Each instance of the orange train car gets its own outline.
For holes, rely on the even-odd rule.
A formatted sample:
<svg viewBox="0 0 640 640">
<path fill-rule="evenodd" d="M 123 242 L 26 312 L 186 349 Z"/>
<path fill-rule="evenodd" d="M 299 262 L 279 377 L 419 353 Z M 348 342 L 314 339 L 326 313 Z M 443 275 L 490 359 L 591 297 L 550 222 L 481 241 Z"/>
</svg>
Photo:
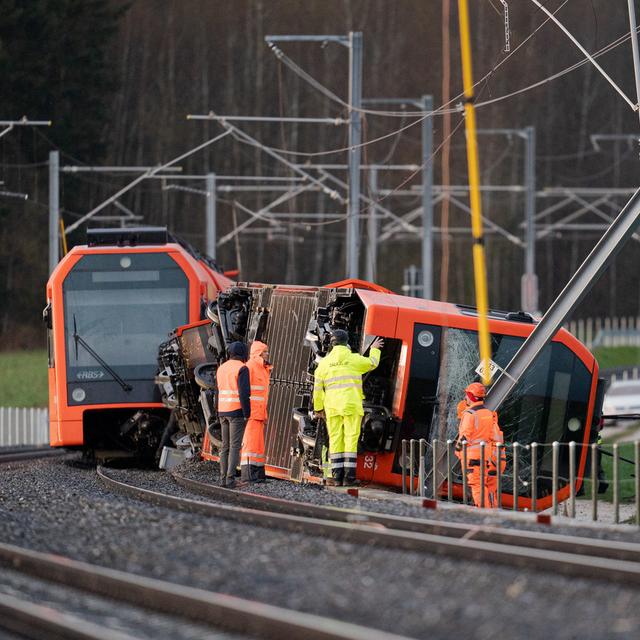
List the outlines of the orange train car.
<svg viewBox="0 0 640 640">
<path fill-rule="evenodd" d="M 47 284 L 47 304 L 43 314 L 48 336 L 50 446 L 79 447 L 92 450 L 125 450 L 138 454 L 154 454 L 169 415 L 156 384 L 158 346 L 176 326 L 194 322 L 203 317 L 209 302 L 232 283 L 211 260 L 198 254 L 192 247 L 171 237 L 165 228 L 146 227 L 123 229 L 90 229 L 87 246 L 75 246 L 57 265 Z"/>
<path fill-rule="evenodd" d="M 219 441 L 215 411 L 215 367 L 225 357 L 224 346 L 234 340 L 267 342 L 273 364 L 265 439 L 267 475 L 301 481 L 322 481 L 322 456 L 327 443 L 325 426 L 312 414 L 313 371 L 318 360 L 328 352 L 331 331 L 338 328 L 349 331 L 351 347 L 365 354 L 376 335 L 386 339 L 379 367 L 363 377 L 365 413 L 359 447 L 357 477 L 364 483 L 394 487 L 402 487 L 402 439 L 446 440 L 456 438 L 458 422 L 456 407 L 468 383 L 478 380 L 477 314 L 474 308 L 395 295 L 380 287 L 359 281 L 345 281 L 324 287 L 301 287 L 285 285 L 238 284 L 223 292 L 209 310 L 210 322 L 181 328 L 179 340 L 204 345 L 196 355 L 191 345 L 188 350 L 193 364 L 200 408 L 192 407 L 191 416 L 200 415 L 204 458 L 216 458 Z M 568 332 L 560 329 L 500 409 L 500 421 L 507 443 L 517 441 L 522 445 L 518 459 L 518 479 L 514 486 L 512 475 L 512 453 L 508 451 L 502 504 L 511 507 L 515 490 L 519 492 L 518 508 L 531 508 L 530 442 L 538 442 L 537 508 L 541 510 L 551 505 L 551 451 L 550 442 L 586 444 L 594 441 L 602 403 L 602 385 L 598 380 L 598 366 L 592 354 Z M 534 327 L 535 320 L 527 314 L 491 311 L 492 357 L 497 365 L 504 368 Z M 568 447 L 561 445 L 559 465 L 560 487 L 558 500 L 568 497 Z M 578 446 L 578 478 L 582 477 L 587 461 L 587 448 Z M 459 467 L 453 471 L 453 495 L 462 496 L 462 480 Z M 180 346 L 165 351 L 164 365 L 171 371 L 171 358 L 179 357 Z M 427 457 L 427 469 L 430 479 L 432 456 Z"/>
</svg>

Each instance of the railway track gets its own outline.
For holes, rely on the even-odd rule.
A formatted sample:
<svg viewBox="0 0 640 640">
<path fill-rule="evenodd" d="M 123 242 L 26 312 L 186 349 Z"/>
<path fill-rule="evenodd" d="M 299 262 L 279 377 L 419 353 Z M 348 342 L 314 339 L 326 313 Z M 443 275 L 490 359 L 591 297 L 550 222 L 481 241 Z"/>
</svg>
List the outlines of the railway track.
<svg viewBox="0 0 640 640">
<path fill-rule="evenodd" d="M 135 640 L 134 636 L 119 631 L 109 630 L 69 614 L 63 614 L 49 607 L 35 604 L 30 601 L 4 594 L 0 596 L 0 628 L 11 633 L 17 634 L 21 637 L 37 640 L 44 638 L 55 638 L 59 640 Z"/>
<path fill-rule="evenodd" d="M 447 523 L 295 502 L 225 489 L 175 476 L 176 481 L 185 488 L 231 504 L 222 504 L 184 498 L 139 487 L 111 477 L 105 469 L 99 468 L 98 475 L 105 486 L 122 494 L 158 505 L 191 513 L 229 519 L 248 524 L 276 528 L 335 539 L 361 545 L 372 545 L 402 550 L 450 556 L 460 559 L 501 564 L 529 569 L 548 571 L 569 576 L 618 582 L 627 585 L 640 586 L 640 544 L 616 542 L 513 530 L 494 527 L 473 526 L 459 523 Z"/>
<path fill-rule="evenodd" d="M 56 555 L 34 551 L 0 543 L 0 564 L 26 575 L 164 615 L 168 615 L 247 636 L 272 640 L 290 639 L 299 640 L 407 640 L 404 637 L 353 624 L 222 594 L 114 570 Z M 124 640 L 130 636 L 98 628 L 93 624 L 18 600 L 0 595 L 0 627 L 35 638 L 49 637 L 90 640 Z"/>
<path fill-rule="evenodd" d="M 34 448 L 14 449 L 4 450 L 0 447 L 0 464 L 6 463 L 27 461 L 39 458 L 54 458 L 65 454 L 67 452 L 57 449 L 53 449 L 46 447 L 32 447 Z"/>
</svg>

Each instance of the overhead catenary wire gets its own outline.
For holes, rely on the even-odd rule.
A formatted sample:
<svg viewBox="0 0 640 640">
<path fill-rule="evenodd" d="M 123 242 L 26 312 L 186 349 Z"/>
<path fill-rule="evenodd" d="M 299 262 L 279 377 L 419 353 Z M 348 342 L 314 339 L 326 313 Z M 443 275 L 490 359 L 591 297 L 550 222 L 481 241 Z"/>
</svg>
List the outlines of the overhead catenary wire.
<svg viewBox="0 0 640 640">
<path fill-rule="evenodd" d="M 99 205 L 95 207 L 81 218 L 75 222 L 66 229 L 66 234 L 70 233 L 87 220 L 113 202 L 136 185 L 146 179 L 156 174 L 166 168 L 222 139 L 231 133 L 227 130 L 221 134 L 193 148 L 168 162 L 146 171 Z"/>
<path fill-rule="evenodd" d="M 463 92 L 457 95 L 433 111 L 427 112 L 422 110 L 418 111 L 402 111 L 370 109 L 359 107 L 354 107 L 340 97 L 303 69 L 273 43 L 269 43 L 269 46 L 279 60 L 312 86 L 324 95 L 347 109 L 358 111 L 363 114 L 388 117 L 421 116 L 444 114 L 448 106 L 463 98 Z M 475 83 L 473 87 L 477 87 L 487 80 L 497 69 L 505 63 L 552 19 L 547 18 L 516 47 L 511 51 L 489 72 Z M 567 4 L 569 0 L 564 0 L 553 13 L 557 13 Z M 449 109 L 451 113 L 463 111 L 461 107 Z"/>
<path fill-rule="evenodd" d="M 600 73 L 609 83 L 614 89 L 627 103 L 635 112 L 639 108 L 638 104 L 634 103 L 611 77 L 606 72 L 597 62 L 594 58 L 571 33 L 561 21 L 537 0 L 530 1 L 546 14 L 561 30 L 580 51 L 585 55 L 588 60 Z"/>
<path fill-rule="evenodd" d="M 630 33 L 621 36 L 590 56 L 546 78 L 506 94 L 475 103 L 475 108 L 481 108 L 501 102 L 532 90 L 570 73 L 590 62 L 590 58 L 597 58 L 608 53 L 619 46 L 627 42 L 630 38 Z M 385 112 L 367 109 L 359 109 L 364 113 L 372 113 L 376 115 L 388 115 L 393 114 L 398 117 L 405 116 L 421 116 L 407 124 L 393 131 L 373 139 L 360 143 L 359 147 L 368 146 L 402 133 L 420 123 L 426 118 L 447 113 L 458 113 L 462 112 L 462 106 L 446 110 L 446 106 L 460 99 L 461 93 L 444 105 L 430 112 L 414 111 Z M 349 151 L 351 147 L 345 146 L 343 147 L 313 152 L 306 152 L 274 147 L 269 147 L 273 150 L 286 155 L 311 158 Z M 474 84 L 474 87 L 490 78 L 492 74 L 506 62 L 509 57 L 517 52 L 524 44 L 530 38 L 545 24 L 542 24 L 523 42 L 510 53 L 497 63 L 493 69 L 480 80 Z M 555 11 L 557 11 L 565 5 L 567 0 Z"/>
</svg>

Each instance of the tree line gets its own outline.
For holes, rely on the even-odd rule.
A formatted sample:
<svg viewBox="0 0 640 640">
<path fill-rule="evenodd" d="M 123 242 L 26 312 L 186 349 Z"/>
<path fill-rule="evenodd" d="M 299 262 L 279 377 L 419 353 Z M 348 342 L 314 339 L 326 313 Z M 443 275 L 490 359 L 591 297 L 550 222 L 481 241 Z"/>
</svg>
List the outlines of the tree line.
<svg viewBox="0 0 640 640">
<path fill-rule="evenodd" d="M 42 344 L 40 317 L 47 274 L 48 152 L 59 148 L 63 164 L 154 165 L 170 159 L 223 131 L 215 122 L 187 122 L 188 113 L 347 117 L 347 107 L 323 95 L 276 59 L 263 40 L 267 34 L 343 34 L 362 30 L 364 42 L 363 94 L 367 98 L 416 98 L 431 93 L 437 106 L 462 92 L 456 4 L 447 0 L 305 0 L 32 0 L 0 0 L 0 69 L 3 78 L 2 119 L 52 119 L 51 129 L 17 128 L 0 138 L 1 191 L 28 194 L 29 200 L 0 196 L 0 297 L 0 331 L 3 349 Z M 592 133 L 636 133 L 637 116 L 588 63 L 556 80 L 477 110 L 480 128 L 537 128 L 537 187 L 635 187 L 639 149 L 624 142 L 604 142 L 598 152 L 591 144 Z M 480 0 L 472 6 L 475 75 L 480 101 L 496 99 L 549 77 L 581 60 L 581 54 L 532 2 L 510 3 L 510 56 L 506 51 L 501 2 Z M 320 284 L 340 280 L 344 275 L 345 222 L 304 226 L 290 218 L 266 232 L 251 231 L 266 224 L 260 221 L 219 247 L 218 260 L 227 268 L 240 267 L 243 280 Z M 470 223 L 466 212 L 439 203 L 435 208 L 434 297 L 473 305 L 471 235 L 456 231 Z M 204 199 L 201 194 L 172 189 L 170 181 L 149 180 L 123 197 L 121 203 L 150 224 L 163 224 L 204 250 Z M 537 244 L 536 258 L 544 311 L 602 233 L 577 230 L 551 234 Z M 227 138 L 181 163 L 185 174 L 290 176 L 292 172 L 258 149 Z M 421 164 L 420 125 L 417 118 L 364 115 L 364 140 L 384 139 L 363 148 L 364 163 Z M 581 316 L 638 315 L 637 243 L 631 242 L 576 313 Z M 628 33 L 626 4 L 596 0 L 567 3 L 557 15 L 592 53 Z M 253 123 L 238 125 L 269 147 L 310 153 L 346 147 L 346 127 L 302 124 Z M 519 309 L 524 251 L 499 235 L 487 235 L 490 304 L 496 308 Z M 286 54 L 332 92 L 347 101 L 348 51 L 338 43 L 282 43 Z M 460 113 L 434 116 L 434 182 L 464 185 L 467 180 L 464 132 Z M 67 226 L 123 186 L 127 179 L 113 174 L 63 174 L 61 185 L 62 215 Z M 524 148 L 516 137 L 483 135 L 480 148 L 483 183 L 501 185 L 523 183 Z M 378 282 L 399 292 L 405 267 L 420 263 L 420 237 L 410 233 L 384 243 L 379 248 Z M 278 193 L 223 193 L 217 202 L 219 238 L 248 219 L 241 205 L 256 212 Z M 523 238 L 524 200 L 521 193 L 494 193 L 483 196 L 485 216 Z M 629 96 L 635 95 L 630 45 L 626 41 L 598 59 Z M 278 211 L 344 215 L 345 208 L 314 190 L 282 204 Z M 420 187 L 420 173 L 387 171 L 379 174 L 379 186 L 386 189 Z M 414 197 L 388 195 L 382 204 L 399 216 L 420 206 L 419 189 Z M 300 162 L 344 163 L 345 151 L 316 156 L 286 156 Z M 366 229 L 363 221 L 361 268 L 365 270 Z M 84 242 L 84 229 L 70 236 L 70 244 Z M 545 4 L 553 12 L 564 3 L 554 0 Z M 362 172 L 363 193 L 368 194 L 368 175 Z"/>
</svg>

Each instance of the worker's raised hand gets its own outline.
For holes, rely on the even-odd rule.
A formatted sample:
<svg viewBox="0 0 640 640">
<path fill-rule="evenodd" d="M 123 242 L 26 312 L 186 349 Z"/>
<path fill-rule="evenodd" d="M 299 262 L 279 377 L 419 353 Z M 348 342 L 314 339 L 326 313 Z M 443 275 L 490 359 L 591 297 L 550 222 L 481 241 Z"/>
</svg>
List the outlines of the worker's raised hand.
<svg viewBox="0 0 640 640">
<path fill-rule="evenodd" d="M 374 341 L 371 344 L 370 348 L 373 349 L 373 348 L 382 349 L 384 345 L 384 341 L 381 337 L 376 337 Z"/>
</svg>

